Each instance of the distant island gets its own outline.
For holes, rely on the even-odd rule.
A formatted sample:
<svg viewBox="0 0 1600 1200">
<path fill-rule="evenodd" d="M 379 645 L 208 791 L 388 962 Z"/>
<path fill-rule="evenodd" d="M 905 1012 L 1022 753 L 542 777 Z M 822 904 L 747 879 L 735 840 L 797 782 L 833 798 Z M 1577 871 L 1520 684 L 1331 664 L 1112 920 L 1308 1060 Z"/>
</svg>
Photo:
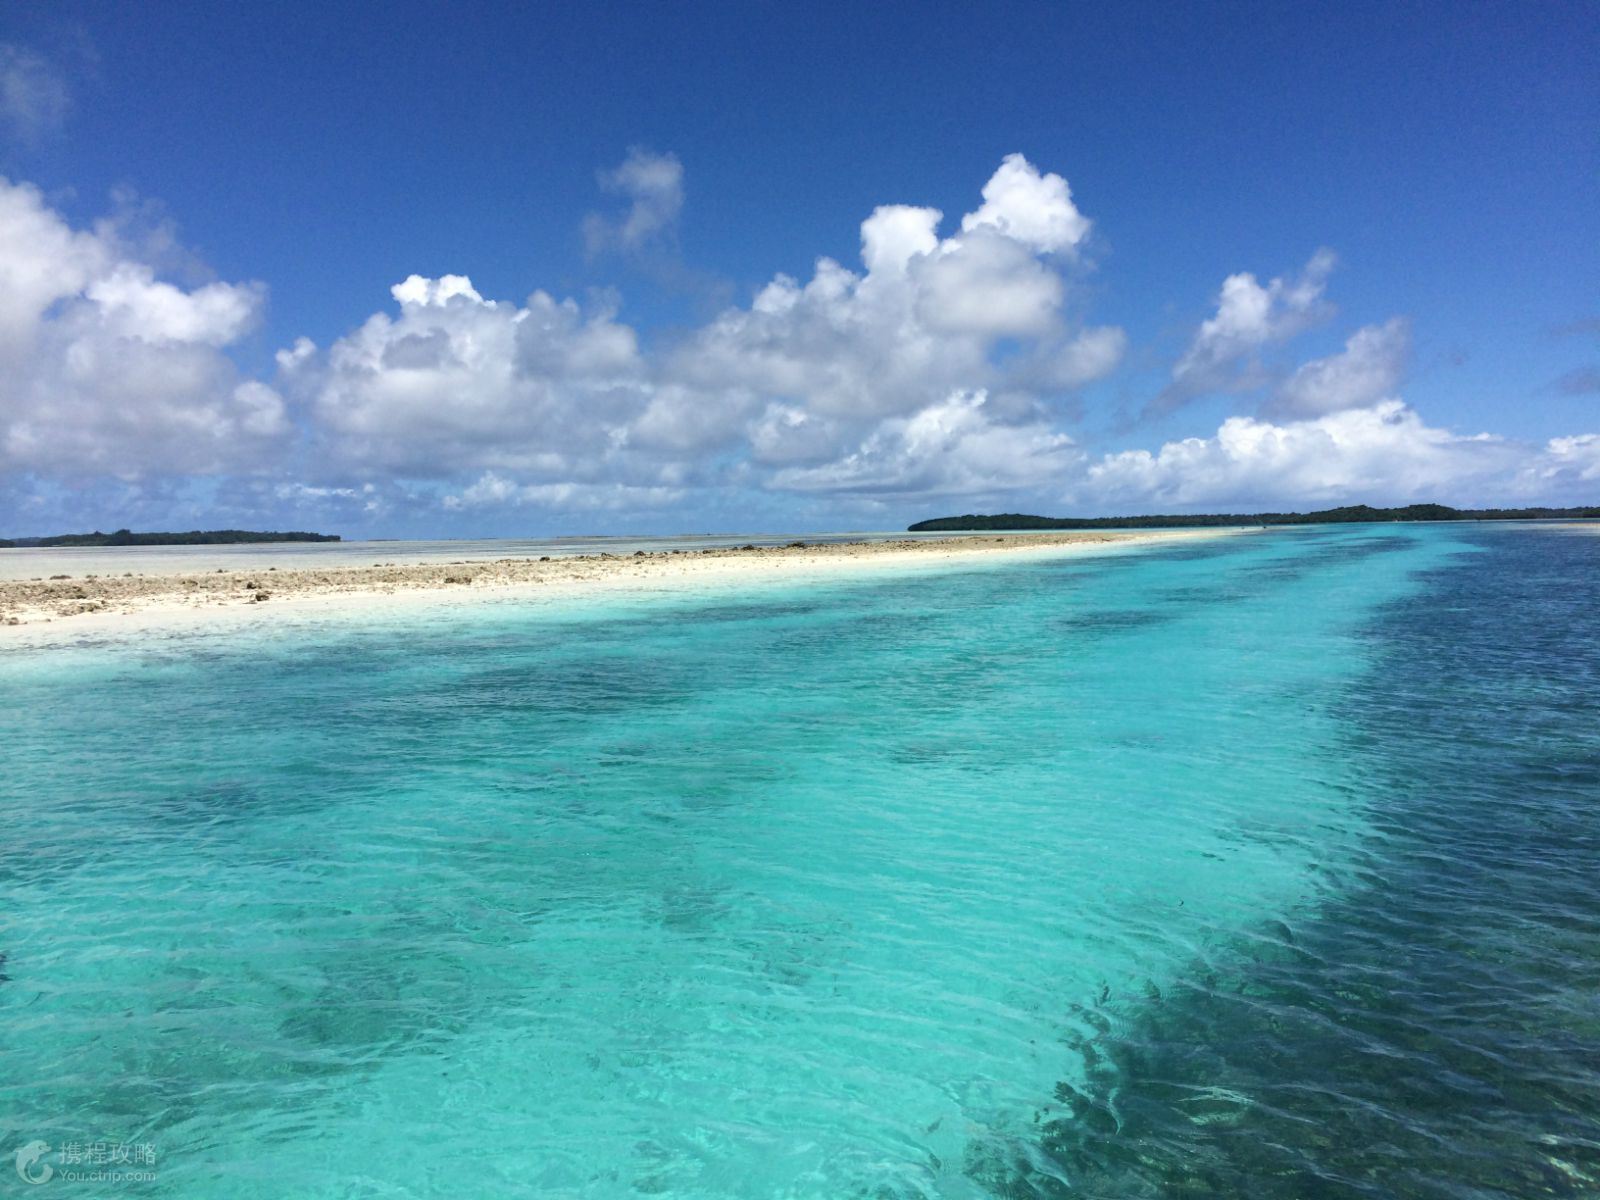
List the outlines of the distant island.
<svg viewBox="0 0 1600 1200">
<path fill-rule="evenodd" d="M 95 547 L 205 545 L 297 542 L 339 542 L 341 536 L 298 531 L 282 532 L 267 531 L 229 530 L 136 533 L 124 528 L 108 534 L 97 531 L 91 533 L 7 539 L 0 539 L 0 548 L 43 547 Z"/>
<path fill-rule="evenodd" d="M 1068 517 L 1058 518 L 1022 514 L 966 515 L 925 520 L 908 526 L 909 532 L 935 532 L 1038 529 L 1063 530 L 1106 528 L 1175 528 L 1212 526 L 1441 521 L 1490 521 L 1600 518 L 1600 506 L 1567 508 L 1460 509 L 1438 504 L 1417 504 L 1395 508 L 1376 508 L 1362 504 L 1303 513 L 1206 514 L 1154 515 L 1083 518 Z"/>
</svg>

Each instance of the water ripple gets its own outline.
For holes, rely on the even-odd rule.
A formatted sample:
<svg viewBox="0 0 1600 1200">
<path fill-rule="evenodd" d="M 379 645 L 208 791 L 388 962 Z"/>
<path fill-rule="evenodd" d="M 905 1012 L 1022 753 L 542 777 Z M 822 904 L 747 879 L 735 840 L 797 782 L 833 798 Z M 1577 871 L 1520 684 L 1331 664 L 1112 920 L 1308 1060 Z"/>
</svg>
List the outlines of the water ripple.
<svg viewBox="0 0 1600 1200">
<path fill-rule="evenodd" d="M 466 1194 L 569 1197 L 1580 1196 L 1596 1179 L 1599 936 L 1596 540 L 1421 529 L 1301 532 L 1095 559 L 1081 558 L 593 613 L 487 611 L 423 625 L 330 629 L 292 645 L 226 641 L 61 654 L 6 675 L 17 699 L 0 718 L 16 767 L 0 788 L 13 840 L 0 855 L 11 1128 L 49 1142 L 143 1140 L 159 1147 L 157 1177 L 118 1194 L 237 1197 Z"/>
</svg>

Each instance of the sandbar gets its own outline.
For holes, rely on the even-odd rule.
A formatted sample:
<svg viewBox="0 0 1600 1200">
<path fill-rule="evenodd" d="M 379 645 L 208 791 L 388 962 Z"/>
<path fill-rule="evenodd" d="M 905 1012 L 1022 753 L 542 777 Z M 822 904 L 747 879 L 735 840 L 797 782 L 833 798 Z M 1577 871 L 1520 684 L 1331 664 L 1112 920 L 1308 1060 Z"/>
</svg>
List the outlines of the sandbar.
<svg viewBox="0 0 1600 1200">
<path fill-rule="evenodd" d="M 991 558 L 1092 551 L 1238 534 L 1237 528 L 1165 531 L 982 534 L 933 539 L 758 546 L 450 562 L 396 563 L 309 569 L 270 567 L 205 573 L 96 575 L 0 582 L 0 641 L 36 641 L 42 625 L 110 635 L 216 615 L 256 622 L 298 612 L 316 615 L 388 610 L 407 600 L 431 604 L 626 591 L 661 591 L 782 581 L 798 583 L 902 566 L 935 567 Z"/>
</svg>

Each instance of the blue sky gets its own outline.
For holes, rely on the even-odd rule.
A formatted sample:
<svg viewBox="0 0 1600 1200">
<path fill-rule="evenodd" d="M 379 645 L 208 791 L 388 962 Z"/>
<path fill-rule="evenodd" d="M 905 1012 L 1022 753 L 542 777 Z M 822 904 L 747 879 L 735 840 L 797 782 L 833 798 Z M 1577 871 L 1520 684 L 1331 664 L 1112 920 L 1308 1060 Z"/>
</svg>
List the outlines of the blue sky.
<svg viewBox="0 0 1600 1200">
<path fill-rule="evenodd" d="M 92 526 L 288 525 L 378 535 L 895 526 L 931 514 L 992 509 L 1087 513 L 1204 510 L 1435 499 L 1463 503 L 1600 503 L 1599 21 L 1591 4 L 697 6 L 123 6 L 58 2 L 0 14 L 0 535 Z M 876 214 L 877 262 L 863 262 L 863 224 Z"/>
</svg>

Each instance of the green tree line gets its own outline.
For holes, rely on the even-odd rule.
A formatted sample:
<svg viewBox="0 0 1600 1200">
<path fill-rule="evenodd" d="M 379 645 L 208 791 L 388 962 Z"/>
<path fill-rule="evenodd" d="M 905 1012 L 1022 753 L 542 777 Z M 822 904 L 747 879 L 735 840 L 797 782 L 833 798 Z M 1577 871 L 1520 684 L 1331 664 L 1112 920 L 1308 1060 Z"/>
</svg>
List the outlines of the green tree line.
<svg viewBox="0 0 1600 1200">
<path fill-rule="evenodd" d="M 1600 518 L 1600 507 L 1546 508 L 1460 509 L 1438 504 L 1416 504 L 1393 508 L 1377 508 L 1365 505 L 1346 506 L 1303 513 L 1270 512 L 1249 514 L 1173 514 L 1083 518 L 1077 517 L 1048 517 L 1016 513 L 952 516 L 921 521 L 907 527 L 911 532 L 1124 528 L 1174 528 L 1216 526 L 1436 521 L 1484 521 Z"/>
<path fill-rule="evenodd" d="M 152 546 L 295 542 L 338 542 L 341 536 L 298 531 L 282 532 L 269 531 L 227 530 L 137 533 L 124 528 L 109 534 L 97 531 L 91 533 L 19 538 L 7 540 L 0 539 L 0 547 L 49 547 Z"/>
</svg>

